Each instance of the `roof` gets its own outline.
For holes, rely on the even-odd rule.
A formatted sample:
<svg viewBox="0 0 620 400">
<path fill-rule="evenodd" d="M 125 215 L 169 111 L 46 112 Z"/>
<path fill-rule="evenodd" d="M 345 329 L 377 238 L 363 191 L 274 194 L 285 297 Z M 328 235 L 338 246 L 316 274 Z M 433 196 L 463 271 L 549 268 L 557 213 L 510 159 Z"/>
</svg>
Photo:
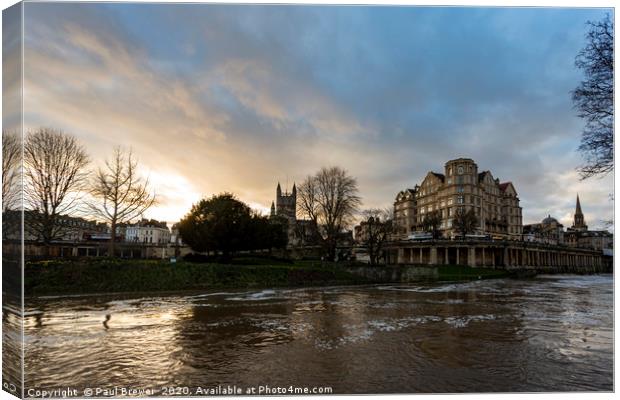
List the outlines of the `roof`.
<svg viewBox="0 0 620 400">
<path fill-rule="evenodd" d="M 558 220 L 552 217 L 551 218 L 549 214 L 548 217 L 547 217 L 542 220 L 542 224 L 549 224 L 554 223 L 560 225 L 561 225 L 558 221 Z"/>
<path fill-rule="evenodd" d="M 509 184 L 510 186 L 511 182 L 503 182 L 505 183 L 500 183 L 499 186 L 500 190 L 505 191 Z"/>
<path fill-rule="evenodd" d="M 396 197 L 396 201 L 400 201 L 398 199 L 402 196 L 408 193 L 414 198 L 414 197 L 416 193 L 416 189 L 415 189 L 408 188 L 398 193 Z"/>
<path fill-rule="evenodd" d="M 487 170 L 479 173 L 478 174 L 478 180 L 479 182 L 483 180 L 485 175 L 491 172 Z"/>
<path fill-rule="evenodd" d="M 441 180 L 443 183 L 445 180 L 445 175 L 440 173 L 432 172 L 431 170 L 431 173 Z"/>
</svg>

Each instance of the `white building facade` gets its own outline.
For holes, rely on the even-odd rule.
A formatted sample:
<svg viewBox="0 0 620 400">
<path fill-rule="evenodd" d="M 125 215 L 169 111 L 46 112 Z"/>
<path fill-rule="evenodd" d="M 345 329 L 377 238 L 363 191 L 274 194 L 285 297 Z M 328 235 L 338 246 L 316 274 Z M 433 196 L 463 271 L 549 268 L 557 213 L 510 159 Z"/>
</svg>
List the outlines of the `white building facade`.
<svg viewBox="0 0 620 400">
<path fill-rule="evenodd" d="M 135 243 L 149 244 L 166 245 L 170 243 L 171 235 L 170 231 L 165 223 L 154 221 L 142 221 L 136 224 L 128 226 L 125 233 L 125 241 Z"/>
</svg>

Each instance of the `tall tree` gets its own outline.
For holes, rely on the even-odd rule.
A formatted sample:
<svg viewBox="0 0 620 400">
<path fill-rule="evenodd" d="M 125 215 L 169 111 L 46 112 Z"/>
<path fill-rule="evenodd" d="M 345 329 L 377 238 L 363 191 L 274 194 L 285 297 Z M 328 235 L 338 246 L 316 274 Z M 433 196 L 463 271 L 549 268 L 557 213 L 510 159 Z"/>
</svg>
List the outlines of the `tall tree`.
<svg viewBox="0 0 620 400">
<path fill-rule="evenodd" d="M 384 246 L 389 239 L 392 232 L 393 224 L 393 219 L 390 211 L 379 209 L 369 209 L 362 212 L 364 219 L 361 224 L 361 244 L 367 249 L 371 265 L 376 265 L 384 254 Z"/>
<path fill-rule="evenodd" d="M 247 239 L 247 244 L 245 247 L 249 250 L 270 250 L 274 248 L 286 248 L 288 241 L 288 219 L 280 216 L 270 217 L 264 216 L 253 210 L 250 224 L 250 228 L 246 235 Z"/>
<path fill-rule="evenodd" d="M 466 235 L 475 232 L 479 222 L 477 217 L 473 209 L 465 211 L 463 207 L 461 207 L 456 210 L 452 225 L 457 232 L 462 235 Z"/>
<path fill-rule="evenodd" d="M 21 140 L 17 133 L 2 130 L 2 210 L 5 211 L 14 206 L 18 199 L 21 191 L 20 186 L 20 180 L 21 148 Z"/>
<path fill-rule="evenodd" d="M 586 123 L 583 131 L 579 150 L 585 158 L 585 162 L 579 169 L 582 179 L 598 175 L 604 175 L 613 170 L 614 164 L 613 152 L 614 94 L 614 25 L 608 14 L 602 21 L 596 22 L 588 21 L 589 30 L 586 36 L 588 45 L 580 51 L 575 60 L 575 65 L 585 73 L 585 78 L 572 93 L 572 98 L 579 117 L 585 119 Z"/>
<path fill-rule="evenodd" d="M 299 209 L 300 213 L 312 220 L 319 229 L 323 243 L 326 249 L 327 260 L 335 260 L 338 236 L 350 224 L 361 203 L 361 199 L 358 195 L 358 189 L 356 179 L 348 175 L 346 171 L 338 167 L 323 168 L 313 176 L 308 176 L 298 189 Z"/>
<path fill-rule="evenodd" d="M 423 229 L 427 232 L 431 232 L 433 239 L 437 239 L 439 237 L 440 233 L 441 221 L 442 223 L 441 213 L 438 211 L 434 211 L 426 214 L 423 219 L 422 223 Z"/>
<path fill-rule="evenodd" d="M 110 256 L 115 256 L 116 231 L 119 224 L 128 223 L 139 217 L 156 202 L 156 195 L 151 192 L 148 179 L 142 178 L 138 172 L 138 163 L 134 158 L 131 150 L 125 150 L 120 147 L 115 147 L 112 159 L 105 162 L 105 168 L 99 168 L 92 183 L 91 194 L 94 200 L 88 206 L 95 216 L 109 223 L 111 231 L 109 251 Z"/>
<path fill-rule="evenodd" d="M 27 228 L 34 233 L 47 245 L 53 240 L 59 239 L 64 232 L 64 228 L 60 221 L 61 215 L 71 215 L 76 211 L 82 191 L 86 190 L 88 172 L 86 168 L 89 163 L 89 158 L 84 148 L 77 142 L 76 138 L 61 131 L 47 128 L 43 128 L 33 132 L 29 133 L 24 144 L 24 162 L 26 183 L 24 188 L 25 202 L 32 211 Z"/>
<path fill-rule="evenodd" d="M 178 224 L 179 232 L 184 242 L 188 244 L 194 251 L 201 252 L 213 251 L 220 252 L 226 261 L 238 251 L 263 249 L 281 248 L 286 246 L 286 220 L 277 218 L 273 220 L 253 212 L 250 207 L 235 198 L 232 194 L 224 193 L 207 199 L 203 199 L 193 206 L 191 210 Z"/>
</svg>

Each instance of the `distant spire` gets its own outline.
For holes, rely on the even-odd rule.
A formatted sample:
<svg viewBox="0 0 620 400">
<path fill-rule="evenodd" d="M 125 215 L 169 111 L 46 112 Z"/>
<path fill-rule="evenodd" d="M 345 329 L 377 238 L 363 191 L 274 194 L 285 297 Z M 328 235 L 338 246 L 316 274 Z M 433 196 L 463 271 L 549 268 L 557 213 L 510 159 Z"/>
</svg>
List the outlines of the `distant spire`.
<svg viewBox="0 0 620 400">
<path fill-rule="evenodd" d="M 272 201 L 270 213 L 271 217 L 274 217 L 275 215 L 275 205 L 273 201 Z"/>
<path fill-rule="evenodd" d="M 296 196 L 296 186 L 294 182 L 292 189 L 292 195 L 295 196 Z"/>
<path fill-rule="evenodd" d="M 574 217 L 573 228 L 576 229 L 584 231 L 587 230 L 587 226 L 585 222 L 584 216 L 582 212 L 579 197 L 577 193 L 576 206 Z"/>
<path fill-rule="evenodd" d="M 282 193 L 280 184 L 278 181 L 277 190 L 277 196 L 281 196 L 281 192 Z"/>
</svg>

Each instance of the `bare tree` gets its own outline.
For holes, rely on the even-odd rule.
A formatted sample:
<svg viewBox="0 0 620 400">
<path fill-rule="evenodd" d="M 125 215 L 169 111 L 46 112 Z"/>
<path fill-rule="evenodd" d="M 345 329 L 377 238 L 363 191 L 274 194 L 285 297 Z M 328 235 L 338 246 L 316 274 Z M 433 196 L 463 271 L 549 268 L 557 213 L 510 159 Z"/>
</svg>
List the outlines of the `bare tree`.
<svg viewBox="0 0 620 400">
<path fill-rule="evenodd" d="M 105 168 L 99 168 L 94 178 L 91 191 L 91 195 L 95 200 L 88 205 L 95 216 L 104 220 L 110 225 L 111 235 L 109 255 L 115 256 L 116 230 L 119 224 L 128 223 L 140 216 L 156 202 L 155 194 L 150 192 L 148 179 L 141 178 L 138 173 L 138 163 L 133 157 L 131 150 L 126 151 L 119 147 L 115 147 L 112 159 L 105 162 Z"/>
<path fill-rule="evenodd" d="M 33 211 L 30 215 L 27 228 L 37 235 L 44 244 L 49 245 L 51 241 L 58 239 L 63 235 L 65 227 L 60 223 L 61 216 L 70 215 L 77 211 L 77 206 L 82 193 L 86 188 L 88 173 L 86 169 L 89 163 L 89 158 L 85 150 L 78 142 L 76 138 L 61 131 L 48 128 L 42 128 L 28 134 L 24 146 L 25 187 L 24 192 L 26 204 Z"/>
<path fill-rule="evenodd" d="M 385 244 L 389 239 L 392 232 L 393 224 L 393 219 L 389 210 L 375 209 L 364 210 L 362 213 L 364 219 L 361 224 L 361 243 L 367 249 L 371 265 L 376 265 L 384 254 L 384 248 Z"/>
<path fill-rule="evenodd" d="M 473 209 L 465 210 L 461 207 L 456 210 L 454 219 L 453 220 L 453 227 L 459 234 L 464 235 L 475 232 L 479 222 L 477 217 Z"/>
<path fill-rule="evenodd" d="M 585 78 L 572 93 L 573 104 L 578 111 L 578 116 L 586 121 L 579 149 L 585 159 L 585 164 L 579 168 L 582 180 L 596 175 L 604 175 L 613 170 L 614 164 L 613 152 L 614 94 L 614 27 L 613 22 L 608 15 L 600 22 L 588 22 L 590 29 L 586 36 L 588 41 L 586 47 L 582 49 L 575 59 L 575 65 L 585 73 Z"/>
<path fill-rule="evenodd" d="M 338 167 L 321 168 L 316 175 L 307 177 L 300 187 L 298 193 L 300 213 L 314 221 L 320 232 L 323 243 L 326 248 L 327 258 L 331 260 L 335 260 L 338 236 L 351 222 L 361 203 L 361 199 L 358 195 L 357 180 L 348 175 L 346 171 Z"/>
<path fill-rule="evenodd" d="M 298 200 L 298 212 L 315 223 L 318 223 L 319 215 L 318 192 L 318 188 L 317 181 L 314 176 L 308 175 L 301 185 L 297 186 Z"/>
<path fill-rule="evenodd" d="M 428 232 L 432 234 L 433 239 L 437 239 L 439 237 L 440 233 L 441 221 L 442 223 L 441 213 L 438 211 L 434 211 L 426 214 L 422 222 L 423 229 Z"/>
<path fill-rule="evenodd" d="M 22 153 L 20 136 L 14 132 L 2 131 L 2 208 L 3 212 L 14 206 L 20 195 L 21 191 L 20 184 L 20 170 Z"/>
</svg>

